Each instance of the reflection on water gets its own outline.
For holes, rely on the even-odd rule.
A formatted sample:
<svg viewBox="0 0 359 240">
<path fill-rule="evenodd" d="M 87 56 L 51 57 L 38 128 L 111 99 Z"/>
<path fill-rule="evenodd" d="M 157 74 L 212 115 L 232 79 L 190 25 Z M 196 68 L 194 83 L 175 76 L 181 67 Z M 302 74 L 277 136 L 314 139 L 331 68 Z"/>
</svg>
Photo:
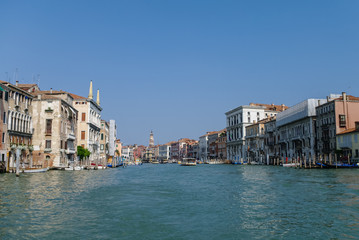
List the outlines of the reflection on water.
<svg viewBox="0 0 359 240">
<path fill-rule="evenodd" d="M 114 238 L 129 239 L 251 239 L 255 238 L 274 239 L 298 239 L 358 238 L 359 212 L 359 186 L 358 171 L 350 169 L 346 170 L 322 170 L 286 169 L 281 167 L 216 165 L 201 165 L 189 168 L 169 164 L 165 165 L 147 165 L 130 167 L 125 169 L 112 169 L 104 171 L 54 171 L 38 174 L 23 174 L 19 179 L 13 174 L 0 174 L 0 237 L 6 239 L 23 238 L 50 239 L 65 239 L 69 238 L 80 239 L 110 239 Z"/>
</svg>

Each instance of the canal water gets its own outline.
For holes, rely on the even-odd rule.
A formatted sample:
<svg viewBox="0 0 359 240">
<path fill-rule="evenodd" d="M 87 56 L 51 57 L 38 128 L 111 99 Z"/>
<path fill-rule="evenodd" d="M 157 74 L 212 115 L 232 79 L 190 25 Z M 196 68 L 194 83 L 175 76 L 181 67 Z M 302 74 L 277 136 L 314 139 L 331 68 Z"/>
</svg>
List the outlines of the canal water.
<svg viewBox="0 0 359 240">
<path fill-rule="evenodd" d="M 14 174 L 0 174 L 0 239 L 7 239 L 233 239 L 359 239 L 359 169 L 335 169 L 331 170 L 311 169 L 293 169 L 271 166 L 199 165 L 195 167 L 185 167 L 174 164 L 160 165 L 145 164 L 126 168 L 92 171 L 52 171 L 45 173 L 23 174 L 17 179 Z"/>
</svg>

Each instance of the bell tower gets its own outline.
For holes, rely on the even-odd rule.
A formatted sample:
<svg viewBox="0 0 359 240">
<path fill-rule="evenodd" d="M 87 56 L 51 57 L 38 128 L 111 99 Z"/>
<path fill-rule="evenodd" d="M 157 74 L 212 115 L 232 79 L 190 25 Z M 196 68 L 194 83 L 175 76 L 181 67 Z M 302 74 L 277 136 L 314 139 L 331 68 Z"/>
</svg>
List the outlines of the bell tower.
<svg viewBox="0 0 359 240">
<path fill-rule="evenodd" d="M 149 142 L 149 147 L 153 147 L 154 146 L 154 142 L 153 131 L 151 130 Z"/>
</svg>

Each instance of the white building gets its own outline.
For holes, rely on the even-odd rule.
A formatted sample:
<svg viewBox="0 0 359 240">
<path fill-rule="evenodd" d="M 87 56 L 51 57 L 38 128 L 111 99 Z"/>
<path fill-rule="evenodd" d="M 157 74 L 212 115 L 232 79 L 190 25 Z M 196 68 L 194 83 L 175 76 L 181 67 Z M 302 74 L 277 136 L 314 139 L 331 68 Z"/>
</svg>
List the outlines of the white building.
<svg viewBox="0 0 359 240">
<path fill-rule="evenodd" d="M 277 114 L 276 123 L 277 130 L 279 135 L 279 153 L 277 153 L 278 156 L 292 158 L 297 158 L 306 155 L 307 160 L 312 158 L 315 154 L 315 142 L 316 138 L 315 129 L 316 107 L 328 101 L 324 99 L 308 99 L 282 112 Z"/>
<path fill-rule="evenodd" d="M 117 128 L 115 120 L 110 120 L 109 123 L 110 127 L 109 125 L 109 156 L 114 157 L 115 155 L 116 146 L 115 148 L 115 142 L 117 138 Z"/>
<path fill-rule="evenodd" d="M 159 148 L 159 153 L 158 158 L 160 161 L 164 160 L 168 160 L 170 159 L 170 155 L 171 145 L 169 144 L 163 144 L 165 145 L 160 145 Z"/>
<path fill-rule="evenodd" d="M 246 133 L 245 129 L 247 126 L 266 118 L 274 116 L 279 112 L 288 108 L 284 105 L 264 104 L 258 104 L 250 103 L 250 105 L 246 105 L 240 106 L 236 108 L 225 113 L 226 117 L 227 137 L 227 158 L 232 161 L 243 161 L 247 156 L 245 145 L 245 139 Z"/>
</svg>

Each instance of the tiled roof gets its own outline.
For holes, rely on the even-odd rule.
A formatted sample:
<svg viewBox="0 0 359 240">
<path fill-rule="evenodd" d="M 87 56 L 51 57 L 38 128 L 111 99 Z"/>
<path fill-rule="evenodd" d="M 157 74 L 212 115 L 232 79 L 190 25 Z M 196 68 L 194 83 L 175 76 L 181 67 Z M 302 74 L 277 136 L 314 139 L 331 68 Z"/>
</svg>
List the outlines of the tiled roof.
<svg viewBox="0 0 359 240">
<path fill-rule="evenodd" d="M 24 90 L 28 90 L 33 87 L 38 85 L 36 84 L 18 84 L 18 87 Z"/>
<path fill-rule="evenodd" d="M 84 100 L 88 98 L 86 98 L 72 93 L 68 93 L 75 99 L 83 99 Z"/>
<path fill-rule="evenodd" d="M 351 95 L 347 95 L 347 100 L 354 101 L 359 101 L 359 97 L 356 97 Z M 343 96 L 340 97 L 333 100 L 343 100 Z"/>
<path fill-rule="evenodd" d="M 353 128 L 349 129 L 348 129 L 341 132 L 336 135 L 340 135 L 354 132 L 359 132 L 359 129 Z"/>
<path fill-rule="evenodd" d="M 266 107 L 266 110 L 281 111 L 283 111 L 289 108 L 290 107 L 285 106 L 284 104 L 280 105 L 268 104 L 254 103 L 250 103 L 250 106 L 262 106 Z"/>
</svg>

